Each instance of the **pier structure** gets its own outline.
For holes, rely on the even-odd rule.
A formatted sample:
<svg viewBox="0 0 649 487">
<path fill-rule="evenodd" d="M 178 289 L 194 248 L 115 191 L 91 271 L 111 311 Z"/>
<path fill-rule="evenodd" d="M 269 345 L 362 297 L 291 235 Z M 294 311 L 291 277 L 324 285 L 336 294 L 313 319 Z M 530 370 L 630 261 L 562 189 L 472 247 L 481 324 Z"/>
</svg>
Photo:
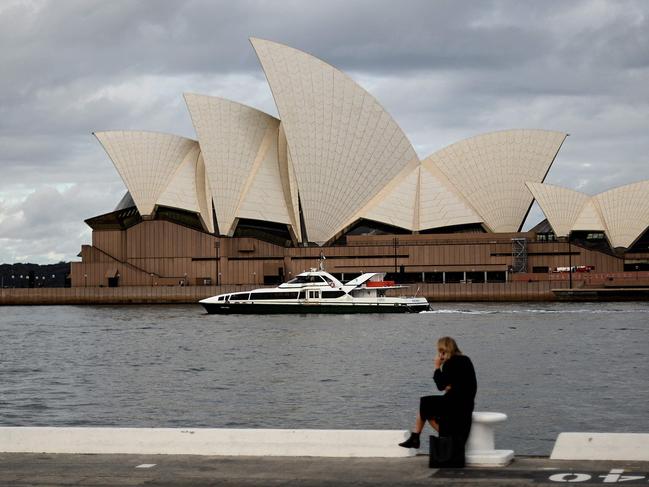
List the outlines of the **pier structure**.
<svg viewBox="0 0 649 487">
<path fill-rule="evenodd" d="M 191 429 L 175 431 L 176 445 L 166 443 L 166 454 L 159 454 L 162 445 L 145 452 L 142 445 L 155 446 L 151 438 L 165 439 L 166 432 L 139 435 L 132 430 L 124 434 L 114 429 L 106 429 L 103 435 L 89 429 L 83 442 L 83 427 L 75 434 L 62 429 L 53 433 L 44 429 L 0 428 L 0 485 L 104 485 L 114 487 L 123 486 L 270 485 L 370 485 L 383 486 L 406 485 L 471 485 L 494 486 L 506 485 L 514 487 L 576 483 L 587 485 L 608 485 L 612 484 L 645 485 L 649 480 L 649 434 L 581 433 L 560 433 L 551 457 L 518 457 L 506 466 L 490 466 L 443 469 L 429 469 L 427 455 L 414 455 L 402 448 L 399 457 L 367 456 L 340 455 L 336 456 L 307 456 L 310 452 L 308 443 L 303 445 L 303 455 L 285 456 L 287 445 L 279 443 L 270 455 L 257 456 L 250 450 L 247 455 L 209 454 L 203 443 L 204 455 L 186 450 L 189 444 L 201 445 L 201 436 Z M 311 433 L 323 440 L 328 434 L 329 450 L 335 441 L 357 434 L 374 442 L 390 441 L 386 449 L 395 448 L 394 439 L 405 437 L 406 432 L 398 433 L 381 431 L 365 436 L 366 432 L 348 432 Z M 97 451 L 108 441 L 114 444 L 121 440 L 130 439 L 125 446 L 134 453 L 103 453 Z M 257 433 L 238 429 L 238 434 L 228 438 L 231 452 Z M 294 430 L 294 440 L 308 441 L 310 432 Z M 59 437 L 59 450 L 55 450 L 52 441 L 53 435 Z M 81 453 L 65 453 L 61 451 L 77 451 Z"/>
</svg>

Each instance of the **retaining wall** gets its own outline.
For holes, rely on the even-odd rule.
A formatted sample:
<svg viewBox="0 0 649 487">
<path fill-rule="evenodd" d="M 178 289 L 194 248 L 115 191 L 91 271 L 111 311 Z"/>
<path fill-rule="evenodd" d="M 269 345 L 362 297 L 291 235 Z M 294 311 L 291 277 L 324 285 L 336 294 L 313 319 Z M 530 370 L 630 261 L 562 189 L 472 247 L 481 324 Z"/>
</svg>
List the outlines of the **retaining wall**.
<svg viewBox="0 0 649 487">
<path fill-rule="evenodd" d="M 187 303 L 195 303 L 204 298 L 218 294 L 243 291 L 259 287 L 254 285 L 228 285 L 224 286 L 133 286 L 112 288 L 104 287 L 84 287 L 66 288 L 0 289 L 0 305 L 112 304 Z M 430 302 L 469 301 L 551 301 L 556 299 L 551 290 L 555 288 L 568 287 L 568 283 L 548 281 L 522 282 L 517 281 L 504 283 L 492 283 L 412 284 L 405 292 L 410 295 L 425 296 Z M 402 290 L 394 294 L 403 294 Z"/>
</svg>

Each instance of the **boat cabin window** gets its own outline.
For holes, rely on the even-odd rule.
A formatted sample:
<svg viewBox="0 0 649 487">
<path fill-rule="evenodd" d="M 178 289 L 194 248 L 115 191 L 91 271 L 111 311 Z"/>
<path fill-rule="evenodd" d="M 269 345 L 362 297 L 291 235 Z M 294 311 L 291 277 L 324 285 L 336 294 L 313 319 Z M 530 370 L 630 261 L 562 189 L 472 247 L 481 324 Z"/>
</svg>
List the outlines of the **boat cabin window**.
<svg viewBox="0 0 649 487">
<path fill-rule="evenodd" d="M 321 276 L 313 275 L 308 275 L 304 276 L 298 276 L 288 281 L 287 284 L 304 284 L 313 283 L 320 284 L 325 281 Z"/>
<path fill-rule="evenodd" d="M 338 298 L 347 294 L 343 291 L 322 291 L 322 298 Z"/>
<path fill-rule="evenodd" d="M 223 301 L 225 300 L 225 296 L 220 296 L 219 298 L 218 296 L 218 301 Z"/>
<path fill-rule="evenodd" d="M 300 291 L 299 294 L 298 299 L 305 299 L 306 297 L 306 291 Z"/>
<path fill-rule="evenodd" d="M 298 295 L 298 292 L 259 292 L 251 294 L 251 300 L 283 300 L 296 299 Z"/>
<path fill-rule="evenodd" d="M 350 294 L 351 296 L 356 297 L 366 297 L 370 295 L 370 292 L 364 289 L 355 289 L 350 292 Z"/>
<path fill-rule="evenodd" d="M 236 293 L 238 294 L 233 294 L 230 296 L 230 300 L 238 300 L 236 301 L 243 300 L 248 300 L 249 298 L 249 293 Z"/>
<path fill-rule="evenodd" d="M 308 295 L 309 299 L 318 299 L 319 297 L 319 291 L 317 290 L 310 290 L 309 292 L 308 290 Z"/>
<path fill-rule="evenodd" d="M 326 276 L 321 276 L 331 287 L 335 287 L 335 282 L 330 278 Z"/>
</svg>

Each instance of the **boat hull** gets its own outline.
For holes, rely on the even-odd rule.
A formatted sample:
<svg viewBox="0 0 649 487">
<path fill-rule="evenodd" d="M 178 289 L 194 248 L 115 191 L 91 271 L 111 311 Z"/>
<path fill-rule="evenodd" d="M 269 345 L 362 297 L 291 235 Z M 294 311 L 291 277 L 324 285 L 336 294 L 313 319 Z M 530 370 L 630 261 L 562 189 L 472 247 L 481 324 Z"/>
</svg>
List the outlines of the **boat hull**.
<svg viewBox="0 0 649 487">
<path fill-rule="evenodd" d="M 429 304 L 375 304 L 264 304 L 239 303 L 201 303 L 206 310 L 208 314 L 359 314 L 363 313 L 367 314 L 372 313 L 416 313 L 429 310 Z"/>
</svg>

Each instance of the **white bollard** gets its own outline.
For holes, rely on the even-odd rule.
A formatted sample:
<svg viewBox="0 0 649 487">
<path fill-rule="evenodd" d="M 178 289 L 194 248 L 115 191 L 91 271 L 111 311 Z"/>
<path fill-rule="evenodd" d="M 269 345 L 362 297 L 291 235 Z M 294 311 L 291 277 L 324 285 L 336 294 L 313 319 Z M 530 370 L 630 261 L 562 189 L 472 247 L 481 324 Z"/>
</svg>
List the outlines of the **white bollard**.
<svg viewBox="0 0 649 487">
<path fill-rule="evenodd" d="M 489 412 L 474 412 L 470 435 L 467 442 L 466 451 L 466 461 L 467 465 L 476 466 L 504 466 L 510 463 L 514 456 L 513 450 L 495 450 L 495 429 L 497 425 L 507 420 L 507 415 L 503 413 Z"/>
</svg>

